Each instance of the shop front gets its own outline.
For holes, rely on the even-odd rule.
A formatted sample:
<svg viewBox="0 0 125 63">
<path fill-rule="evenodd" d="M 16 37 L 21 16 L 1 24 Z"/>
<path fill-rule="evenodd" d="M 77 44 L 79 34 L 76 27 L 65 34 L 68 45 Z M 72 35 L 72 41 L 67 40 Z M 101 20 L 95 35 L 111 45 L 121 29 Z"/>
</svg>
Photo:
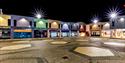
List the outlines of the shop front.
<svg viewBox="0 0 125 63">
<path fill-rule="evenodd" d="M 11 37 L 11 29 L 9 28 L 0 28 L 0 39 L 10 39 Z"/>
<path fill-rule="evenodd" d="M 92 35 L 89 33 L 91 33 L 90 29 L 90 25 L 89 24 L 85 26 L 86 28 L 86 36 L 90 37 L 88 36 Z"/>
<path fill-rule="evenodd" d="M 34 31 L 34 38 L 43 38 L 47 37 L 47 31 L 48 25 L 47 20 L 43 19 L 35 19 L 34 28 L 35 26 Z"/>
<path fill-rule="evenodd" d="M 101 31 L 101 37 L 110 38 L 111 37 L 111 33 L 110 24 L 109 23 L 105 23 L 103 26 L 103 27 Z"/>
<path fill-rule="evenodd" d="M 79 37 L 85 37 L 86 35 L 86 26 L 82 24 L 81 24 L 79 28 Z"/>
<path fill-rule="evenodd" d="M 111 34 L 111 30 L 102 30 L 101 33 L 101 37 L 110 38 Z"/>
<path fill-rule="evenodd" d="M 62 23 L 61 26 L 61 37 L 70 37 L 70 23 Z"/>
<path fill-rule="evenodd" d="M 112 34 L 111 38 L 114 38 L 125 39 L 125 29 L 113 29 L 112 32 L 111 36 Z"/>
<path fill-rule="evenodd" d="M 61 33 L 60 26 L 60 22 L 56 20 L 47 20 L 49 21 L 48 25 L 49 24 L 48 28 L 49 26 L 48 33 L 48 37 L 51 38 L 61 38 L 61 36 L 60 31 Z"/>
<path fill-rule="evenodd" d="M 10 39 L 11 37 L 11 21 L 10 20 L 11 16 L 7 15 L 0 15 L 0 39 Z"/>
<path fill-rule="evenodd" d="M 34 19 L 35 18 L 22 16 L 12 15 L 12 19 L 10 20 L 12 20 L 14 24 L 12 25 L 13 27 L 13 31 L 12 29 L 13 33 L 13 38 L 32 38 L 32 23 Z"/>
<path fill-rule="evenodd" d="M 91 36 L 97 36 L 97 37 L 101 35 L 101 25 L 97 24 L 92 24 L 90 27 L 91 32 Z"/>
<path fill-rule="evenodd" d="M 15 29 L 14 32 L 14 38 L 32 38 L 32 30 L 30 29 L 22 29 L 24 30 L 19 29 Z"/>
<path fill-rule="evenodd" d="M 60 36 L 60 31 L 58 30 L 50 30 L 50 37 L 53 38 L 59 38 Z"/>
<path fill-rule="evenodd" d="M 71 37 L 78 37 L 79 35 L 79 30 L 78 32 L 79 28 L 79 23 L 71 23 Z"/>
</svg>

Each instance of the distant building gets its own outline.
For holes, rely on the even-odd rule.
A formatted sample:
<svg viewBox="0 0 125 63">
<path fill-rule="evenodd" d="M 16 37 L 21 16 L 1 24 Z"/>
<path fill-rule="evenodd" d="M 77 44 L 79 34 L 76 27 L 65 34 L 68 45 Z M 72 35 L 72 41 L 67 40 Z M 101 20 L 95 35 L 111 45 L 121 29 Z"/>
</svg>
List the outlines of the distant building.
<svg viewBox="0 0 125 63">
<path fill-rule="evenodd" d="M 99 37 L 101 36 L 101 31 L 103 27 L 104 23 L 102 22 L 97 22 L 99 23 L 95 23 L 89 24 L 90 28 L 90 36 L 94 36 Z"/>
</svg>

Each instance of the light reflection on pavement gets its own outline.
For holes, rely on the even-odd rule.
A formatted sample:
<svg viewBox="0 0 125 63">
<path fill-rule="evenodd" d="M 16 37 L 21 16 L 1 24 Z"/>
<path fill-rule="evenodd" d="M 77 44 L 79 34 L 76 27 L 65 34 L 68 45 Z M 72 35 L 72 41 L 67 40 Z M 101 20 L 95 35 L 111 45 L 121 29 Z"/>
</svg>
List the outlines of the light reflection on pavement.
<svg viewBox="0 0 125 63">
<path fill-rule="evenodd" d="M 16 45 L 13 45 L 1 47 L 0 50 L 16 50 L 26 48 L 31 47 L 31 44 L 20 44 Z"/>
<path fill-rule="evenodd" d="M 93 57 L 104 56 L 114 56 L 114 55 L 110 50 L 102 48 L 94 47 L 77 47 L 74 51 L 79 53 Z"/>
</svg>

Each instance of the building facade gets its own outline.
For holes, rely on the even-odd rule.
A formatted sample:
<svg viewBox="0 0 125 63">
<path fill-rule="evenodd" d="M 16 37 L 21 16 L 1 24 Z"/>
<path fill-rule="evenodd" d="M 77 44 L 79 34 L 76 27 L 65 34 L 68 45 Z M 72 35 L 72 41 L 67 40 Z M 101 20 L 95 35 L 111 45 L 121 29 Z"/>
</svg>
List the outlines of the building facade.
<svg viewBox="0 0 125 63">
<path fill-rule="evenodd" d="M 47 35 L 48 25 L 48 20 L 46 19 L 40 19 L 36 18 L 34 21 L 34 38 L 47 38 L 47 37 L 48 33 Z"/>
<path fill-rule="evenodd" d="M 48 28 L 49 26 L 48 31 L 48 38 L 60 38 L 61 36 L 60 32 L 61 33 L 60 27 L 61 27 L 60 23 L 61 25 L 60 21 L 56 20 L 50 20 L 49 18 L 48 23 Z"/>
<path fill-rule="evenodd" d="M 11 15 L 12 29 L 12 35 L 13 33 L 12 37 L 15 38 L 32 38 L 33 37 L 32 33 L 33 34 L 32 30 L 33 26 L 33 24 L 32 26 L 34 18 L 33 17 L 29 17 L 16 15 Z"/>
<path fill-rule="evenodd" d="M 62 39 L 64 37 L 70 37 L 71 29 L 70 31 L 71 26 L 69 22 L 61 22 L 61 35 Z"/>
<path fill-rule="evenodd" d="M 11 20 L 10 22 L 11 16 L 9 15 L 2 15 L 4 14 L 0 15 L 0 39 L 10 39 L 11 37 Z"/>
<path fill-rule="evenodd" d="M 97 23 L 88 24 L 90 25 L 90 36 L 94 36 L 99 37 L 101 36 L 101 31 L 104 23 L 99 22 Z"/>
<path fill-rule="evenodd" d="M 78 37 L 79 35 L 79 23 L 71 23 L 71 35 L 70 33 L 71 37 Z"/>
<path fill-rule="evenodd" d="M 79 22 L 79 29 L 78 34 L 79 32 L 79 37 L 85 37 L 86 35 L 86 27 L 85 23 L 81 22 Z"/>
</svg>

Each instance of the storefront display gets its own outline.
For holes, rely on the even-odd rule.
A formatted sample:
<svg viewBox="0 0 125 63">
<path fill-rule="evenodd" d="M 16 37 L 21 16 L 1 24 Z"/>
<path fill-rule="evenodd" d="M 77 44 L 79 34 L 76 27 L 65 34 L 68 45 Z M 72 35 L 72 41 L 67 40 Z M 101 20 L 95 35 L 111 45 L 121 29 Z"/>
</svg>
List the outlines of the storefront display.
<svg viewBox="0 0 125 63">
<path fill-rule="evenodd" d="M 0 18 L 0 38 L 5 39 L 10 39 L 11 37 L 11 26 L 10 28 L 11 24 L 10 18 L 12 18 L 8 15 L 1 15 Z"/>
<path fill-rule="evenodd" d="M 59 37 L 59 32 L 57 31 L 51 31 L 50 34 L 51 39 L 52 38 L 56 38 Z"/>
<path fill-rule="evenodd" d="M 79 37 L 85 37 L 86 35 L 86 29 L 85 25 L 81 24 L 83 25 L 80 25 L 79 30 Z"/>
<path fill-rule="evenodd" d="M 71 37 L 77 37 L 78 36 L 78 32 L 76 31 L 72 31 L 71 33 Z"/>
<path fill-rule="evenodd" d="M 69 25 L 71 24 L 67 23 L 62 23 L 61 32 L 61 37 L 70 37 L 70 30 Z"/>
<path fill-rule="evenodd" d="M 111 34 L 111 30 L 102 30 L 101 33 L 101 37 L 103 37 L 110 38 Z"/>
<path fill-rule="evenodd" d="M 24 30 L 17 29 L 19 30 L 14 30 L 14 38 L 32 38 L 32 30 L 28 29 L 30 30 L 26 29 L 25 30 L 23 29 Z"/>
<path fill-rule="evenodd" d="M 47 30 L 34 30 L 34 37 L 37 38 L 42 38 L 47 37 Z"/>
<path fill-rule="evenodd" d="M 91 32 L 91 36 L 97 36 L 97 37 L 101 36 L 101 32 L 102 28 L 101 30 L 102 26 L 101 24 L 92 24 L 90 27 Z"/>
<path fill-rule="evenodd" d="M 79 32 L 79 23 L 71 23 L 71 37 L 78 37 L 79 35 L 78 30 Z"/>
<path fill-rule="evenodd" d="M 10 29 L 4 29 L 0 30 L 0 38 L 4 39 L 8 39 L 11 38 L 10 31 Z"/>
<path fill-rule="evenodd" d="M 48 32 L 48 37 L 51 38 L 60 38 L 61 36 L 60 26 L 60 22 L 56 20 L 48 20 L 49 27 Z"/>
<path fill-rule="evenodd" d="M 112 36 L 110 37 L 115 38 L 125 39 L 125 29 L 116 29 L 112 30 Z"/>
<path fill-rule="evenodd" d="M 62 33 L 62 37 L 69 37 L 69 32 L 60 32 Z"/>
<path fill-rule="evenodd" d="M 91 36 L 100 36 L 100 31 L 91 31 Z"/>
<path fill-rule="evenodd" d="M 81 37 L 85 37 L 86 35 L 86 33 L 84 32 L 80 32 L 79 35 Z"/>
<path fill-rule="evenodd" d="M 13 33 L 13 38 L 32 38 L 32 28 L 33 24 L 32 26 L 33 23 L 32 23 L 34 19 L 33 17 L 19 16 L 15 15 L 11 15 L 12 19 L 10 20 L 14 23 L 12 24 L 13 30 L 12 29 Z"/>
</svg>

